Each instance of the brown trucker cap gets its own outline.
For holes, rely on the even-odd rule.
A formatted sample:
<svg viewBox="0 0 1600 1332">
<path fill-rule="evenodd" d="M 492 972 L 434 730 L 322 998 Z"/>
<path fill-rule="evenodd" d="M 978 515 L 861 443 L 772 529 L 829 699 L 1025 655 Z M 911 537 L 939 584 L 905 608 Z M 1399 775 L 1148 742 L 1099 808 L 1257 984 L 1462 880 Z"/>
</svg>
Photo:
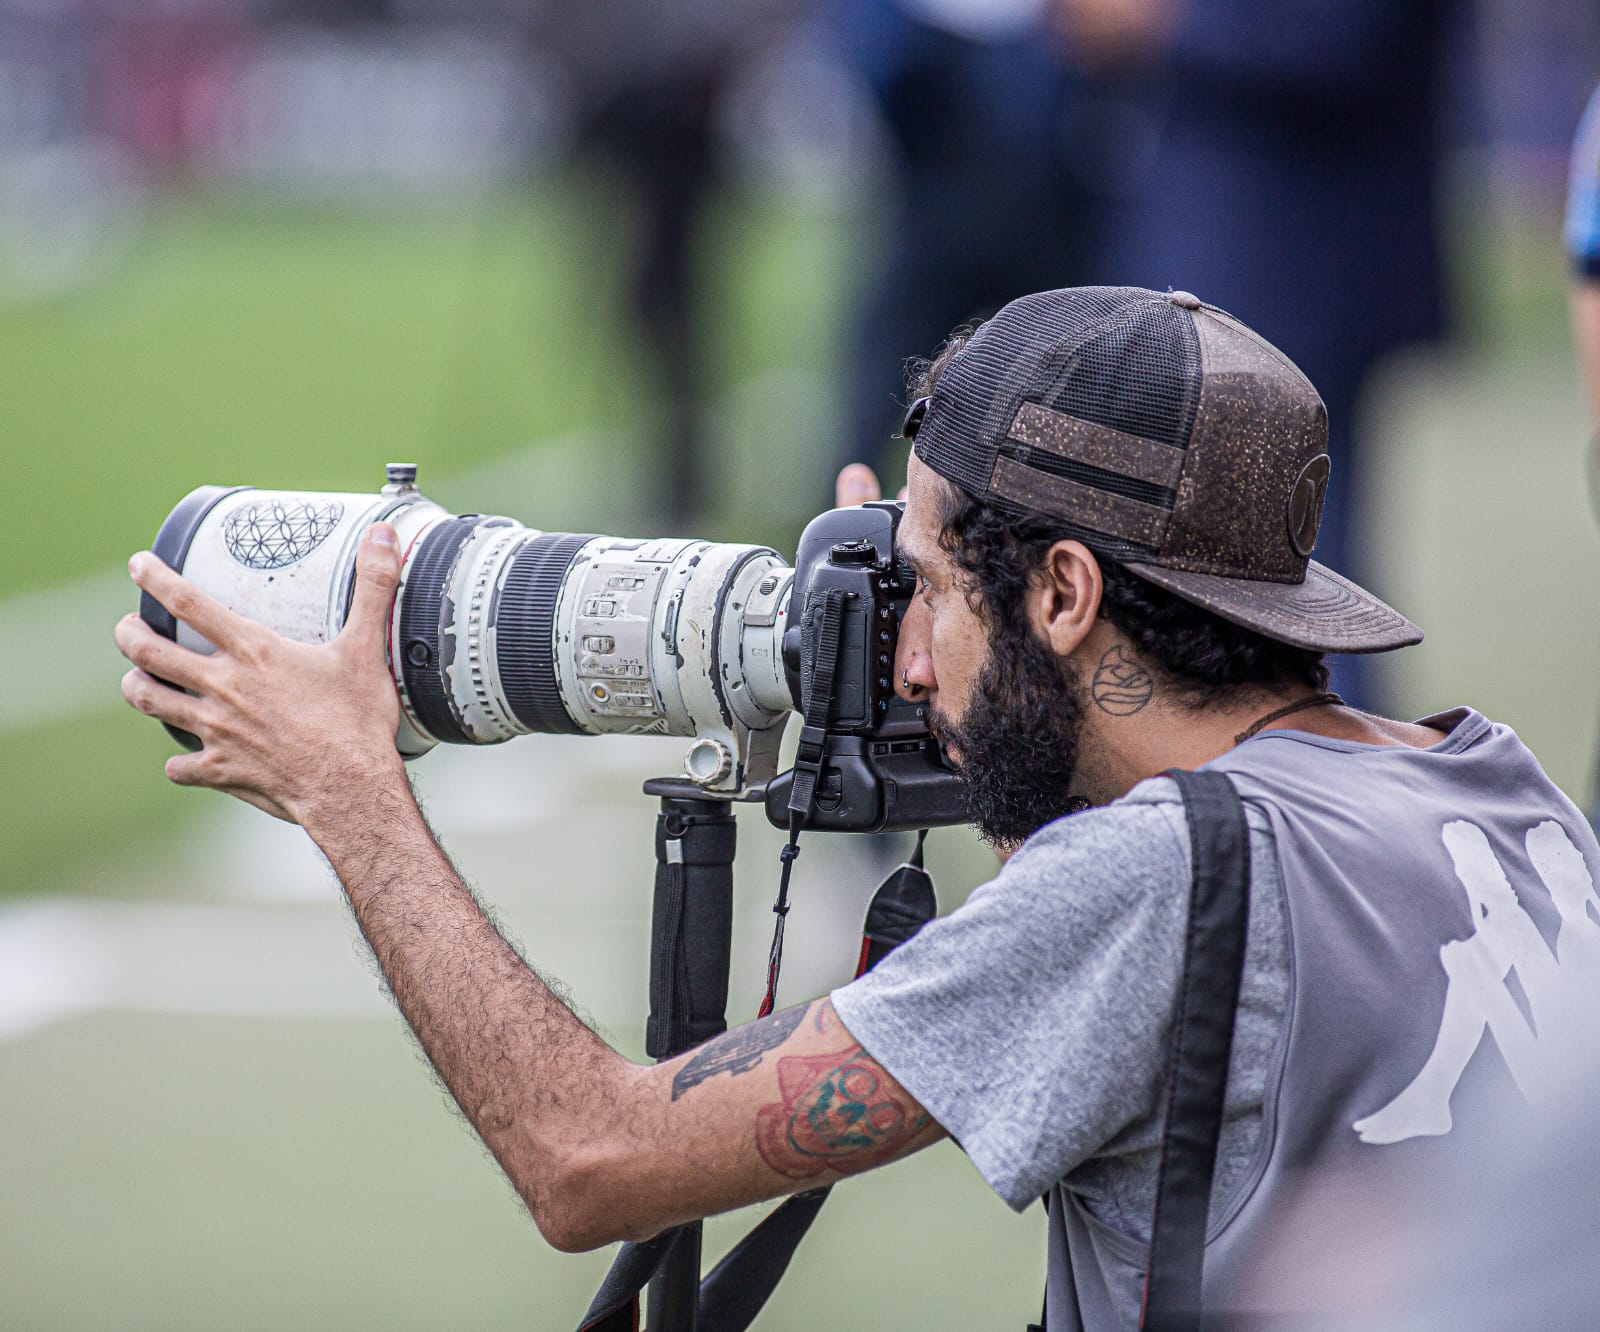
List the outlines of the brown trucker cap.
<svg viewBox="0 0 1600 1332">
<path fill-rule="evenodd" d="M 1146 580 L 1222 617 L 1299 648 L 1345 653 L 1382 651 L 1421 642 L 1421 630 L 1378 598 L 1311 559 L 1329 477 L 1326 409 L 1313 385 L 1287 357 L 1239 321 L 1188 293 L 1092 286 L 1045 292 L 1016 299 L 983 324 L 942 369 L 930 397 L 911 404 L 904 429 L 918 457 L 947 480 L 1013 514 L 1042 513 L 1060 520 L 1064 532 Z"/>
</svg>

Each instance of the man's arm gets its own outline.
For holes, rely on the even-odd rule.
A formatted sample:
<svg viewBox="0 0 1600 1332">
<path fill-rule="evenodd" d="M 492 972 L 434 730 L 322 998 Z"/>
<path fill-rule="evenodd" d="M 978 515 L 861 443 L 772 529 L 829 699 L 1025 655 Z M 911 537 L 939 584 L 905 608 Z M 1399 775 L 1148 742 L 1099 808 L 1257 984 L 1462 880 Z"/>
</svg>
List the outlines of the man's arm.
<svg viewBox="0 0 1600 1332">
<path fill-rule="evenodd" d="M 574 1016 L 493 928 L 434 842 L 408 793 L 389 790 L 376 801 L 380 816 L 359 830 L 308 828 L 333 864 L 403 1013 L 448 1088 L 527 1204 L 545 1237 L 558 1248 L 577 1251 L 622 1238 L 643 1238 L 673 1224 L 819 1184 L 884 1163 L 936 1140 L 940 1133 L 915 1101 L 854 1042 L 825 999 L 774 1015 L 724 1035 L 669 1063 L 640 1068 L 616 1053 Z"/>
<path fill-rule="evenodd" d="M 138 709 L 201 735 L 205 749 L 168 760 L 168 776 L 181 784 L 213 786 L 301 823 L 328 857 L 398 1002 L 429 1058 L 553 1245 L 570 1251 L 652 1234 L 674 1223 L 811 1187 L 894 1160 L 943 1136 L 920 1106 L 853 1041 L 826 999 L 755 1022 L 668 1063 L 640 1068 L 616 1053 L 576 1018 L 493 928 L 438 846 L 415 804 L 392 740 L 398 711 L 383 655 L 384 624 L 399 572 L 392 534 L 387 542 L 363 541 L 349 622 L 337 641 L 326 646 L 297 645 L 229 612 L 151 556 L 135 557 L 134 580 L 218 647 L 215 656 L 200 656 L 159 637 L 132 615 L 117 626 L 117 643 L 137 668 L 124 679 L 124 693 Z"/>
<path fill-rule="evenodd" d="M 1580 279 L 1574 283 L 1571 299 L 1576 351 L 1587 395 L 1592 421 L 1596 429 L 1600 432 L 1600 277 L 1593 279 Z"/>
</svg>

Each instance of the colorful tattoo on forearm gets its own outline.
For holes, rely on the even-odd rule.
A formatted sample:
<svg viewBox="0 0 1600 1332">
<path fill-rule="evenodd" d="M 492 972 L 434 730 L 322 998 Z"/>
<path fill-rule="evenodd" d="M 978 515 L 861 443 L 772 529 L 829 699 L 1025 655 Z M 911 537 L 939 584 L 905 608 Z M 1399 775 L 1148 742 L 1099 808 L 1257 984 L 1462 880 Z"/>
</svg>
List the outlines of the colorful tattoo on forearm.
<svg viewBox="0 0 1600 1332">
<path fill-rule="evenodd" d="M 830 1171 L 846 1175 L 866 1170 L 889 1160 L 932 1121 L 905 1094 L 892 1091 L 885 1075 L 859 1044 L 851 1043 L 834 1053 L 780 1057 L 776 1067 L 781 1100 L 759 1108 L 755 1139 L 759 1154 L 772 1169 L 790 1178 L 805 1179 Z M 844 1030 L 829 1004 L 820 1004 L 815 1020 L 818 1031 Z"/>
</svg>

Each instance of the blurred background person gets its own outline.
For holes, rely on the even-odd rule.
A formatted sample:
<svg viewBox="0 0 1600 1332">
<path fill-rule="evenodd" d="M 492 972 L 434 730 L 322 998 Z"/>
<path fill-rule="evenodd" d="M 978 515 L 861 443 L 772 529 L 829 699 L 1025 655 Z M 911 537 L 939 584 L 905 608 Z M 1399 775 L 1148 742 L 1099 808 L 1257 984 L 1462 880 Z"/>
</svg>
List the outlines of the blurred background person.
<svg viewBox="0 0 1600 1332">
<path fill-rule="evenodd" d="M 550 0 L 537 24 L 539 40 L 558 60 L 573 95 L 577 153 L 593 156 L 616 171 L 634 213 L 627 266 L 628 301 L 649 365 L 657 407 L 647 428 L 662 522 L 675 534 L 689 534 L 695 519 L 707 515 L 706 410 L 711 388 L 701 267 L 709 261 L 701 225 L 724 158 L 718 136 L 718 118 L 741 69 L 793 19 L 794 0 L 689 0 L 664 6 L 649 0 L 617 0 L 598 7 L 583 0 Z"/>
<path fill-rule="evenodd" d="M 1378 359 L 1401 345 L 1440 336 L 1444 326 L 1440 214 L 1441 96 L 1447 43 L 1463 13 L 1456 0 L 1307 0 L 1288 9 L 1265 7 L 1256 0 L 1055 0 L 1055 14 L 1066 40 L 1085 62 L 1122 80 L 1122 92 L 1150 130 L 1143 155 L 1128 167 L 1097 264 L 1097 281 L 1191 290 L 1261 330 L 1305 371 L 1327 403 L 1334 474 L 1315 558 L 1358 580 L 1367 576 L 1357 505 L 1364 483 L 1355 428 L 1360 388 Z M 1334 657 L 1332 687 L 1359 707 L 1369 698 L 1361 659 Z"/>
<path fill-rule="evenodd" d="M 1585 456 L 1591 503 L 1600 518 L 1600 86 L 1591 96 L 1573 143 L 1563 238 L 1571 266 L 1571 303 L 1575 347 L 1592 425 Z M 1590 821 L 1600 828 L 1600 761 L 1596 766 L 1597 789 L 1589 806 Z"/>
<path fill-rule="evenodd" d="M 957 325 L 985 317 L 1018 293 L 1094 282 L 1094 251 L 1107 161 L 1121 146 L 1096 122 L 1097 94 L 1051 27 L 1045 0 L 833 0 L 838 43 L 871 92 L 891 148 L 889 200 L 874 226 L 849 332 L 847 423 L 835 455 L 838 466 L 862 460 L 898 489 L 905 449 L 892 438 L 904 409 L 904 362 L 931 353 Z"/>
<path fill-rule="evenodd" d="M 1600 448 L 1600 87 L 1591 97 L 1576 135 L 1572 155 L 1563 235 L 1572 270 L 1572 306 L 1576 349 L 1595 433 L 1591 441 L 1590 462 L 1591 476 L 1600 475 L 1595 469 Z"/>
</svg>

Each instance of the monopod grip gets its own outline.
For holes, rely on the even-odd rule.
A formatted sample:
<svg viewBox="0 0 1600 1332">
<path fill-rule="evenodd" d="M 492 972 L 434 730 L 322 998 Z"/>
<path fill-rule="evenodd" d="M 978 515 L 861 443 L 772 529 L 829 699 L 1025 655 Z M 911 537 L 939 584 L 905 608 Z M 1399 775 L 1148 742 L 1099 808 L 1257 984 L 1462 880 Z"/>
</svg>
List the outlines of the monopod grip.
<svg viewBox="0 0 1600 1332">
<path fill-rule="evenodd" d="M 650 982 L 650 1013 L 646 1034 L 646 1052 L 657 1060 L 669 1058 L 725 1031 L 733 897 L 732 869 L 736 845 L 736 822 L 726 802 L 691 798 L 664 798 L 656 827 L 656 865 L 652 923 Z"/>
</svg>

